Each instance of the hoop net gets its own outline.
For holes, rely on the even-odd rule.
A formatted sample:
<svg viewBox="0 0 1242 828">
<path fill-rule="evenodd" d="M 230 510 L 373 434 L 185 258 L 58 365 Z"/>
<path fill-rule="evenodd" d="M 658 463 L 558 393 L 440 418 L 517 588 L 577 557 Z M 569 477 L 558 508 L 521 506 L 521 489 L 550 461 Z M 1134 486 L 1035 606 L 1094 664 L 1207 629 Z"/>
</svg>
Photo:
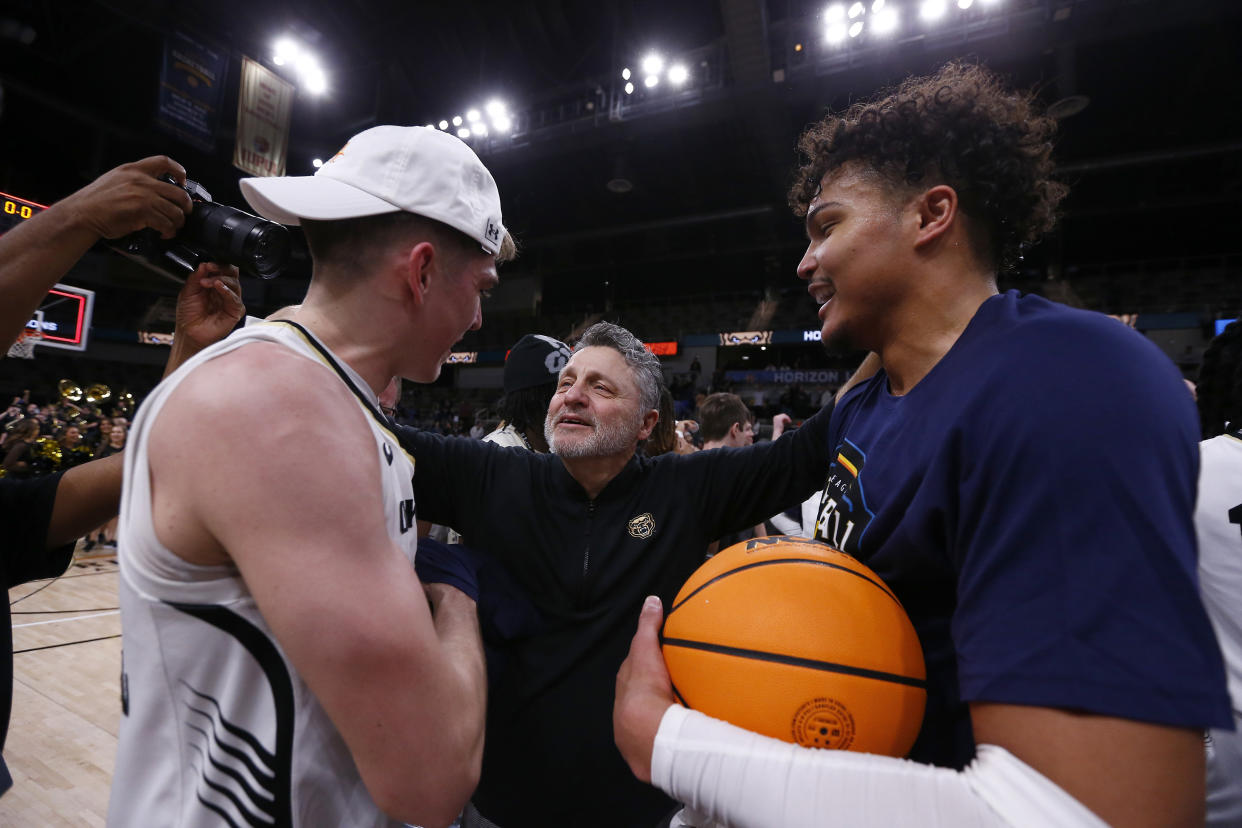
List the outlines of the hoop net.
<svg viewBox="0 0 1242 828">
<path fill-rule="evenodd" d="M 9 357 L 25 359 L 34 359 L 34 348 L 38 341 L 42 339 L 41 333 L 32 329 L 27 328 L 21 333 L 16 341 L 8 348 L 7 355 Z"/>
</svg>

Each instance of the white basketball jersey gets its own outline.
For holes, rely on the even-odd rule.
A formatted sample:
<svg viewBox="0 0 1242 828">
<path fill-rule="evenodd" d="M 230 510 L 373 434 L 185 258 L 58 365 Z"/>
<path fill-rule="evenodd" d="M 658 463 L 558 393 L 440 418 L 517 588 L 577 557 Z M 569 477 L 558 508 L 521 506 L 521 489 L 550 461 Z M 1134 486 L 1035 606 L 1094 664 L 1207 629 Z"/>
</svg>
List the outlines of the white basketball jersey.
<svg viewBox="0 0 1242 828">
<path fill-rule="evenodd" d="M 369 826 L 397 825 L 380 812 L 367 791 L 343 739 L 281 649 L 236 568 L 191 566 L 159 543 L 153 526 L 148 457 L 149 432 L 170 394 L 197 365 L 256 341 L 277 342 L 324 366 L 324 382 L 343 382 L 354 392 L 373 433 L 383 481 L 384 515 L 389 534 L 412 565 L 417 546 L 412 481 L 413 463 L 388 428 L 372 390 L 307 331 L 291 323 L 272 322 L 246 327 L 196 356 L 154 390 L 136 416 L 126 453 L 118 548 L 123 635 L 122 718 L 108 819 L 112 826 Z"/>
<path fill-rule="evenodd" d="M 1207 825 L 1212 826 L 1236 826 L 1242 824 L 1242 431 L 1213 437 L 1201 443 L 1201 465 L 1195 521 L 1199 545 L 1199 572 L 1201 593 L 1224 657 L 1237 731 L 1215 730 L 1210 731 L 1207 773 Z"/>
</svg>

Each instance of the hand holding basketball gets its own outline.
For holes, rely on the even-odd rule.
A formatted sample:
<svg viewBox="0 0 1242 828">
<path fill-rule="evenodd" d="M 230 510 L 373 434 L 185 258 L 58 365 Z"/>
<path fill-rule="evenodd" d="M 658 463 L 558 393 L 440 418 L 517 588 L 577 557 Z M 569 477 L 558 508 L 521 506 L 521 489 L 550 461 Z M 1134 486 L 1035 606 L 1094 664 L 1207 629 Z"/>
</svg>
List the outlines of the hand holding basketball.
<svg viewBox="0 0 1242 828">
<path fill-rule="evenodd" d="M 668 708 L 676 703 L 659 644 L 659 633 L 664 615 L 659 599 L 653 596 L 646 598 L 639 620 L 638 629 L 632 641 L 629 655 L 622 664 L 617 679 L 613 716 L 614 738 L 619 749 L 637 778 L 644 782 L 650 782 L 651 760 L 655 738 L 660 722 Z"/>
<path fill-rule="evenodd" d="M 850 556 L 815 541 L 790 537 L 771 537 L 740 543 L 720 552 L 692 575 L 671 605 L 663 631 L 663 653 L 675 693 L 687 706 L 750 731 L 809 747 L 843 749 L 904 757 L 920 730 L 926 696 L 924 662 L 918 637 L 897 598 L 875 573 Z"/>
</svg>

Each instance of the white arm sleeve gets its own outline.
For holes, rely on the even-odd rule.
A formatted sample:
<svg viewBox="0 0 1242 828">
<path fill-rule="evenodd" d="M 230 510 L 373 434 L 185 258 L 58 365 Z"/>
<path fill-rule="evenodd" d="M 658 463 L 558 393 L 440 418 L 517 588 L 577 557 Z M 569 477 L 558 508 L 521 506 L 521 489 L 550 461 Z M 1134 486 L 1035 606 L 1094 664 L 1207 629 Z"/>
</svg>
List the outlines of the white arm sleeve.
<svg viewBox="0 0 1242 828">
<path fill-rule="evenodd" d="M 782 512 L 772 516 L 767 520 L 779 531 L 783 534 L 789 536 L 800 536 L 802 528 L 800 522 L 792 519 Z"/>
<path fill-rule="evenodd" d="M 950 828 L 1037 828 L 1106 828 L 1105 824 L 1066 792 L 1000 747 L 981 744 L 974 762 L 961 772 L 900 759 L 842 751 L 809 749 L 755 734 L 676 705 L 666 711 L 657 734 L 652 759 L 652 783 L 688 807 L 672 824 L 701 828 L 829 828 L 833 826 L 876 826 L 913 825 Z"/>
</svg>

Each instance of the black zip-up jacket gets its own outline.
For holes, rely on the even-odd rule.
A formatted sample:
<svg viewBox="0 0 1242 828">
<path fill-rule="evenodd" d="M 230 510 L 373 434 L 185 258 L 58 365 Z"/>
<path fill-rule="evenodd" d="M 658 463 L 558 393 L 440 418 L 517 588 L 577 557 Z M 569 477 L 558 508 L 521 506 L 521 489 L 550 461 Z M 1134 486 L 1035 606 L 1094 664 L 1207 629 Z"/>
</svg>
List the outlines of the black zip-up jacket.
<svg viewBox="0 0 1242 828">
<path fill-rule="evenodd" d="M 827 434 L 830 406 L 778 441 L 742 448 L 633 458 L 592 501 L 558 457 L 404 428 L 398 433 L 404 448 L 416 458 L 415 495 L 417 518 L 458 528 L 465 544 L 497 557 L 543 615 L 543 627 L 506 643 L 504 672 L 490 690 L 482 779 L 473 801 L 483 815 L 504 828 L 579 826 L 634 828 L 654 826 L 675 804 L 654 787 L 636 781 L 614 744 L 611 720 L 617 670 L 627 654 L 644 597 L 658 594 L 667 608 L 688 576 L 702 563 L 707 545 L 726 534 L 751 526 L 806 498 L 821 486 L 828 467 Z"/>
</svg>

